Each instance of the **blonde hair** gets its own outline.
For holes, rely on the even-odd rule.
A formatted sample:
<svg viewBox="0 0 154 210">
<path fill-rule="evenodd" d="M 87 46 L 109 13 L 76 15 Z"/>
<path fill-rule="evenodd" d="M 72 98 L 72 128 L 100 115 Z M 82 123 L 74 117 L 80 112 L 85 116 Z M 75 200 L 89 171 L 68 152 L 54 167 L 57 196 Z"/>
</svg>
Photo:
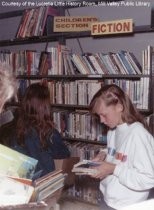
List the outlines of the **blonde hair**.
<svg viewBox="0 0 154 210">
<path fill-rule="evenodd" d="M 149 129 L 146 122 L 143 117 L 132 103 L 130 99 L 127 94 L 125 94 L 123 90 L 118 86 L 114 84 L 110 84 L 112 85 L 104 85 L 94 96 L 90 104 L 90 110 L 93 114 L 94 113 L 96 112 L 95 108 L 96 109 L 95 105 L 98 100 L 98 99 L 102 99 L 105 103 L 107 106 L 114 105 L 118 104 L 119 102 L 123 107 L 122 118 L 123 122 L 125 122 L 129 124 L 136 122 L 141 122 L 144 126 L 145 128 Z"/>
</svg>

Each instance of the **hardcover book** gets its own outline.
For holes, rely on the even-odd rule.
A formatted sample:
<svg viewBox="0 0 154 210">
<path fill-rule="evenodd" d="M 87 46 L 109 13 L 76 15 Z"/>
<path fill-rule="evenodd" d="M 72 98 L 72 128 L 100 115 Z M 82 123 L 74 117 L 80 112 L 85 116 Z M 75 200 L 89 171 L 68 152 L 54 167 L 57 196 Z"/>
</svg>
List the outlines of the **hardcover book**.
<svg viewBox="0 0 154 210">
<path fill-rule="evenodd" d="M 34 193 L 32 197 L 31 201 L 40 201 L 47 198 L 48 197 L 58 190 L 62 188 L 64 185 L 64 183 L 66 175 L 62 173 L 62 170 L 56 170 L 54 171 L 49 173 L 44 176 L 37 179 L 33 182 L 34 189 Z"/>
<path fill-rule="evenodd" d="M 0 145 L 0 174 L 3 175 L 11 177 L 28 179 L 32 179 L 34 174 L 35 169 L 38 161 L 35 159 L 18 152 L 12 149 L 1 144 Z"/>
</svg>

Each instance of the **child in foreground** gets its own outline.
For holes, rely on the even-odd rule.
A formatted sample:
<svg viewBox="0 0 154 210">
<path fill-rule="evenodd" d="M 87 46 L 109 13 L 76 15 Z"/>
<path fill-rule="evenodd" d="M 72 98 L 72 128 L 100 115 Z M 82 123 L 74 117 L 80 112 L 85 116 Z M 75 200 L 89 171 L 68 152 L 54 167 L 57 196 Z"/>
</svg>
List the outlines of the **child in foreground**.
<svg viewBox="0 0 154 210">
<path fill-rule="evenodd" d="M 154 139 L 148 130 L 147 126 L 143 118 L 133 105 L 128 96 L 115 84 L 103 86 L 94 96 L 90 104 L 90 108 L 91 112 L 100 118 L 100 122 L 108 126 L 109 130 L 107 134 L 107 153 L 105 157 L 103 152 L 96 156 L 95 161 L 102 161 L 101 165 L 94 168 L 98 171 L 92 177 L 101 179 L 100 185 L 100 189 L 103 195 L 105 203 L 102 209 L 104 210 L 111 209 L 119 209 L 126 206 L 143 201 L 147 199 L 151 188 L 154 188 Z"/>
</svg>

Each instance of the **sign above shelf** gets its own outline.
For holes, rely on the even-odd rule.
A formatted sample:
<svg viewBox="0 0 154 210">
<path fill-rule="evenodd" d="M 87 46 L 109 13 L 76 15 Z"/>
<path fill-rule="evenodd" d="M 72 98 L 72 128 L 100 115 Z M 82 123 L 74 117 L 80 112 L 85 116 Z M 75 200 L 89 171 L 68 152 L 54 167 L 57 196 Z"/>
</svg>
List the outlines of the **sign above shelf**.
<svg viewBox="0 0 154 210">
<path fill-rule="evenodd" d="M 115 34 L 132 33 L 133 31 L 133 20 L 131 19 L 124 19 L 122 20 L 116 20 L 112 21 L 100 22 L 92 23 L 91 28 L 91 35 L 100 35 Z"/>
<path fill-rule="evenodd" d="M 55 16 L 54 19 L 54 24 L 53 31 L 56 32 L 67 32 L 84 31 L 91 31 L 91 24 L 95 22 L 98 22 L 98 18 L 97 18 L 93 16 Z"/>
</svg>

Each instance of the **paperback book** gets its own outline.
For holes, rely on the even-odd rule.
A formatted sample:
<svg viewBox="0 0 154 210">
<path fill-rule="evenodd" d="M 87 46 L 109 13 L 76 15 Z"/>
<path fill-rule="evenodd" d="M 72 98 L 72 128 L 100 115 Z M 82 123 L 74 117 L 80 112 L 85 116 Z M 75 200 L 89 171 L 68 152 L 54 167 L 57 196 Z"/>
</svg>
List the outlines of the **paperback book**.
<svg viewBox="0 0 154 210">
<path fill-rule="evenodd" d="M 77 175 L 93 175 L 97 174 L 97 170 L 98 169 L 94 168 L 98 166 L 102 163 L 98 162 L 97 162 L 89 160 L 85 160 L 81 161 L 74 165 L 73 170 L 72 168 L 72 172 L 73 172 Z"/>
</svg>

